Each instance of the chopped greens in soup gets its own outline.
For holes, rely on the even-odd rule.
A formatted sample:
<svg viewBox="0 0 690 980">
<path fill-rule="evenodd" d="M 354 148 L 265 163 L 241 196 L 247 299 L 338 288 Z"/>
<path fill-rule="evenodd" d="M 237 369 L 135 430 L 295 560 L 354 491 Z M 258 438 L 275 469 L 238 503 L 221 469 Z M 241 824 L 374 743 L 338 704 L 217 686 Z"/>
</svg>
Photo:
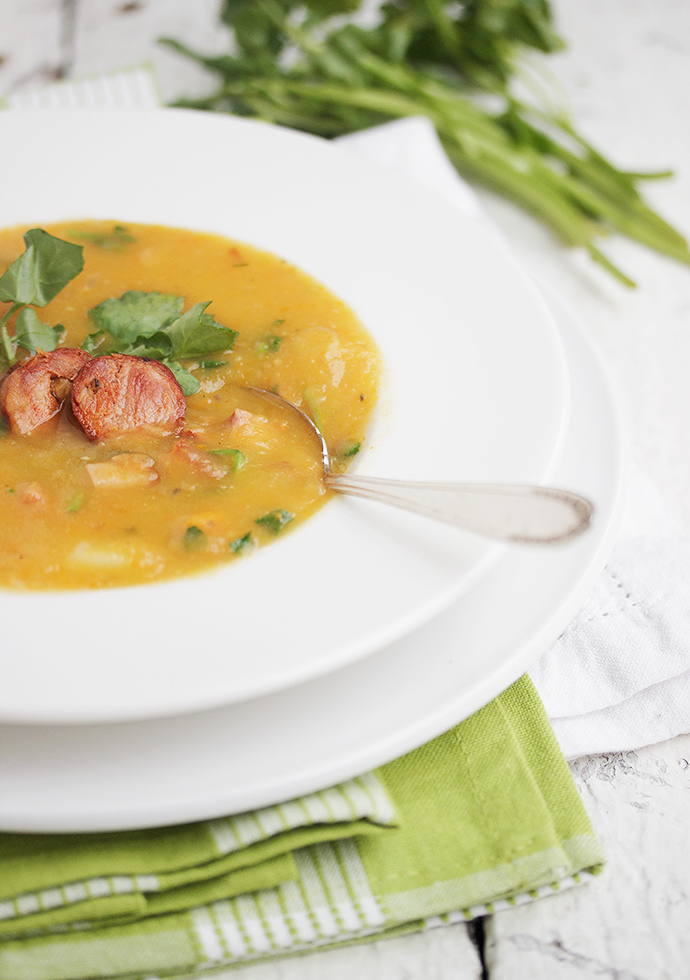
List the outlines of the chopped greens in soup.
<svg viewBox="0 0 690 980">
<path fill-rule="evenodd" d="M 362 447 L 375 403 L 380 366 L 376 346 L 353 312 L 326 288 L 283 259 L 217 235 L 154 226 L 80 220 L 31 230 L 12 228 L 0 235 L 0 334 L 0 497 L 0 586 L 19 589 L 90 588 L 131 585 L 193 573 L 239 557 L 287 532 L 319 507 L 330 497 L 322 483 L 319 448 L 313 435 L 290 410 L 247 390 L 247 386 L 275 391 L 310 414 L 324 434 L 337 465 L 344 469 Z"/>
</svg>

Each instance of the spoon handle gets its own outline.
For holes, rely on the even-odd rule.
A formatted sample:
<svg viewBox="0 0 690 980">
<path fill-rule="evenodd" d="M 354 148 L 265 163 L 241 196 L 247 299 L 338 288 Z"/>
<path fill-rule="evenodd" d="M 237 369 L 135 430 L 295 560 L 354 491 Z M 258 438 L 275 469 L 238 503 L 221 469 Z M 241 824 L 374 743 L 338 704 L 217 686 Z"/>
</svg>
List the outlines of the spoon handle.
<svg viewBox="0 0 690 980">
<path fill-rule="evenodd" d="M 484 536 L 515 543 L 548 544 L 568 541 L 587 529 L 594 509 L 588 500 L 571 492 L 548 487 L 412 482 L 328 473 L 325 479 L 326 485 L 337 492 L 366 498 L 395 506 L 451 524 Z"/>
</svg>

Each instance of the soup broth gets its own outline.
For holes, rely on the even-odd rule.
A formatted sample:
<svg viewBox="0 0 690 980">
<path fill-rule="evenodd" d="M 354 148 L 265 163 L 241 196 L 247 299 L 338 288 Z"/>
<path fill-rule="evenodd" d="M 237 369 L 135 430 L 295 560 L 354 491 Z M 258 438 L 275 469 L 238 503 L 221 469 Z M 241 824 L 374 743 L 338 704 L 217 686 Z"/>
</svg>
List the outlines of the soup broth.
<svg viewBox="0 0 690 980">
<path fill-rule="evenodd" d="M 181 362 L 199 382 L 198 392 L 187 396 L 184 428 L 175 434 L 153 435 L 144 431 L 93 439 L 78 424 L 67 402 L 55 417 L 24 435 L 12 432 L 6 419 L 0 442 L 0 586 L 19 589 L 73 589 L 131 585 L 198 572 L 239 557 L 289 531 L 319 508 L 330 496 L 323 486 L 318 441 L 293 412 L 246 390 L 250 386 L 275 391 L 311 415 L 322 430 L 337 468 L 344 469 L 363 445 L 376 398 L 381 364 L 374 342 L 352 311 L 328 290 L 282 258 L 216 235 L 147 225 L 116 226 L 112 222 L 72 222 L 45 226 L 49 234 L 84 246 L 85 269 L 39 312 L 42 321 L 67 328 L 59 347 L 78 348 L 95 328 L 89 310 L 130 290 L 182 296 L 185 310 L 210 299 L 208 311 L 219 324 L 238 332 L 233 350 Z M 22 228 L 0 231 L 0 270 L 7 267 L 23 252 Z"/>
</svg>

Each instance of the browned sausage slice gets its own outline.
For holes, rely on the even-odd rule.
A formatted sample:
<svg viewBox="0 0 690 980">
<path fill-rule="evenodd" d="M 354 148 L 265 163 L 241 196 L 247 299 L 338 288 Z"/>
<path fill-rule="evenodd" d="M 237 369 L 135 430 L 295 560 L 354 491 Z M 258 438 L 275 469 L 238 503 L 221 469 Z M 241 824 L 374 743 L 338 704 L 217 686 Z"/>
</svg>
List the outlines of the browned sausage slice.
<svg viewBox="0 0 690 980">
<path fill-rule="evenodd" d="M 158 435 L 178 433 L 184 424 L 186 405 L 182 390 L 170 369 L 157 361 L 124 354 L 112 354 L 94 358 L 80 370 L 72 385 L 72 408 L 74 415 L 88 437 L 93 441 L 137 431 L 149 432 Z"/>
<path fill-rule="evenodd" d="M 48 352 L 39 352 L 13 369 L 4 380 L 0 389 L 0 407 L 7 417 L 12 431 L 21 434 L 26 434 L 55 416 L 70 393 L 70 382 L 92 358 L 87 352 L 78 348 L 63 348 Z"/>
</svg>

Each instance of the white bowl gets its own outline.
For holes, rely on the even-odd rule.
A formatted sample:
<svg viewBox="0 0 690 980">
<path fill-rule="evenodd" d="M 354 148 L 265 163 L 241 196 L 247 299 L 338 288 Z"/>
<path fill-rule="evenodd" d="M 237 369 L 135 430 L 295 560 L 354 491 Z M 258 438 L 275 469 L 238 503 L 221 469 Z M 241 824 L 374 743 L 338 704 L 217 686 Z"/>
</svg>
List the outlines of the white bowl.
<svg viewBox="0 0 690 980">
<path fill-rule="evenodd" d="M 258 122 L 181 110 L 57 110 L 13 111 L 10 126 L 17 133 L 40 134 L 40 140 L 16 138 L 0 160 L 0 176 L 7 191 L 0 222 L 39 225 L 63 219 L 98 218 L 162 224 L 220 233 L 281 255 L 316 277 L 354 309 L 380 346 L 386 371 L 377 418 L 357 469 L 378 476 L 458 481 L 539 482 L 548 478 L 563 443 L 569 406 L 568 374 L 559 336 L 545 303 L 513 261 L 475 221 L 463 217 L 436 195 L 322 140 Z M 430 619 L 487 570 L 502 549 L 463 532 L 377 505 L 340 498 L 276 543 L 211 573 L 161 584 L 86 592 L 0 592 L 2 675 L 0 721 L 43 724 L 126 720 L 186 712 L 250 698 L 320 676 L 375 651 Z"/>
</svg>

